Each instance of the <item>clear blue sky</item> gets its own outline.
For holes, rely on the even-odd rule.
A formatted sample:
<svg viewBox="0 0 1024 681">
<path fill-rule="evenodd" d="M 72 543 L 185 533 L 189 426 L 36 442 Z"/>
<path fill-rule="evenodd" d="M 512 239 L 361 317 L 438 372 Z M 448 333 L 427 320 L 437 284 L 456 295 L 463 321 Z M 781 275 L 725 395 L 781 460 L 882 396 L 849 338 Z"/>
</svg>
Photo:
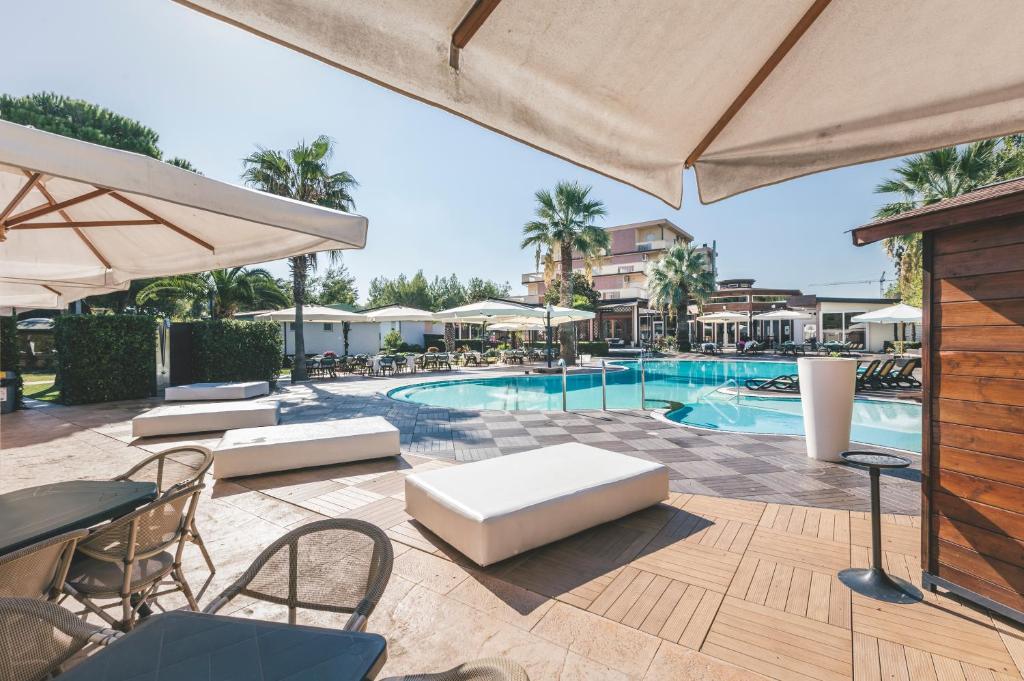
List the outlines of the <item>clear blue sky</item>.
<svg viewBox="0 0 1024 681">
<path fill-rule="evenodd" d="M 875 278 L 892 269 L 880 246 L 853 248 L 846 230 L 867 222 L 884 199 L 871 190 L 897 161 L 887 161 L 829 172 L 754 191 L 709 206 L 699 204 L 693 176 L 687 172 L 683 209 L 676 211 L 656 199 L 290 51 L 167 1 L 54 0 L 32 3 L 4 3 L 4 24 L 15 28 L 4 35 L 5 66 L 0 72 L 0 92 L 20 95 L 46 90 L 92 101 L 139 120 L 158 131 L 164 155 L 187 157 L 208 176 L 238 183 L 242 160 L 257 144 L 281 149 L 323 133 L 337 140 L 336 168 L 350 170 L 361 184 L 356 192 L 357 210 L 371 219 L 367 249 L 346 252 L 345 258 L 363 297 L 373 276 L 424 271 L 426 275 L 457 273 L 463 280 L 475 275 L 512 283 L 514 293 L 520 293 L 519 274 L 532 269 L 533 255 L 519 249 L 521 225 L 531 217 L 534 191 L 566 178 L 588 183 L 608 208 L 607 225 L 666 217 L 696 236 L 696 242 L 718 242 L 721 277 L 754 276 L 762 286 L 797 288 L 823 295 L 877 296 L 878 284 L 819 287 L 811 284 Z M 283 277 L 286 267 L 276 262 L 271 269 Z"/>
</svg>

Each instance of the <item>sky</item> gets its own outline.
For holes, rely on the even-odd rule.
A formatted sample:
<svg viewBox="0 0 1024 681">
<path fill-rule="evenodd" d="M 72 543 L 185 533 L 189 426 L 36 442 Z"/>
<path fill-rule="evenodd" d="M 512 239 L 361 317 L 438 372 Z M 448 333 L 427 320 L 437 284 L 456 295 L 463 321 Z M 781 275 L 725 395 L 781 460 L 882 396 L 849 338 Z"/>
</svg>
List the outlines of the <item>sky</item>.
<svg viewBox="0 0 1024 681">
<path fill-rule="evenodd" d="M 428 279 L 455 272 L 463 281 L 474 276 L 511 282 L 513 293 L 525 293 L 520 274 L 533 270 L 533 253 L 519 249 L 522 225 L 533 217 L 535 192 L 567 179 L 594 186 L 591 194 L 605 203 L 609 214 L 601 224 L 612 225 L 666 218 L 693 234 L 697 243 L 717 242 L 720 278 L 753 277 L 759 286 L 796 289 L 825 296 L 878 296 L 881 273 L 892 276 L 892 266 L 879 245 L 855 248 L 847 231 L 866 222 L 887 198 L 872 191 L 899 161 L 891 160 L 831 171 L 748 192 L 710 205 L 700 205 L 692 172 L 686 172 L 683 205 L 679 211 L 637 190 L 552 157 L 470 123 L 165 0 L 53 0 L 28 4 L 1 0 L 3 24 L 22 28 L 4 33 L 5 60 L 0 70 L 0 92 L 18 96 L 46 90 L 87 100 L 141 121 L 158 132 L 165 157 L 184 156 L 209 177 L 240 184 L 241 160 L 259 145 L 282 150 L 325 133 L 336 141 L 335 170 L 349 170 L 361 184 L 355 191 L 356 211 L 370 218 L 367 248 L 345 253 L 344 262 L 355 276 L 362 301 L 373 276 L 411 275 L 421 268 Z M 276 276 L 286 276 L 287 267 L 280 261 L 269 266 Z M 874 283 L 825 285 L 854 280 Z"/>
</svg>

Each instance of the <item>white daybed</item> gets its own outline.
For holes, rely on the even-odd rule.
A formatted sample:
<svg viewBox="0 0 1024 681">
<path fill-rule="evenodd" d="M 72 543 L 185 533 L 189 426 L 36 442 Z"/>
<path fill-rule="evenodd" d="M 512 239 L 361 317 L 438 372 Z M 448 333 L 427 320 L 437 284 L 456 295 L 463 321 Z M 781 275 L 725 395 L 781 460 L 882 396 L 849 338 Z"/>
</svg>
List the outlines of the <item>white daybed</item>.
<svg viewBox="0 0 1024 681">
<path fill-rule="evenodd" d="M 409 475 L 405 482 L 406 511 L 417 520 L 479 565 L 485 566 L 656 504 L 669 497 L 669 471 L 664 465 L 578 443 L 567 443 L 467 464 L 447 467 Z"/>
<path fill-rule="evenodd" d="M 251 381 L 247 382 L 219 382 L 197 383 L 167 387 L 165 391 L 165 401 L 235 400 L 241 400 L 269 394 L 270 390 L 268 381 Z"/>
<path fill-rule="evenodd" d="M 260 426 L 276 425 L 278 418 L 278 404 L 274 402 L 220 402 L 214 403 L 179 404 L 159 406 L 132 419 L 133 437 L 142 437 L 194 433 Z"/>
</svg>

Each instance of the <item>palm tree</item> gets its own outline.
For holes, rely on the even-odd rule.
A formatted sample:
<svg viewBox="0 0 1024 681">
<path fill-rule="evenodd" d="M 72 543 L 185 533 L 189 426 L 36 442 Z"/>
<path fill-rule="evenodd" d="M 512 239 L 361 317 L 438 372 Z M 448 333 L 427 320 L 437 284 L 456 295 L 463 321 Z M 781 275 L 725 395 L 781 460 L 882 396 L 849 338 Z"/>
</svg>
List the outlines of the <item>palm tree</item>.
<svg viewBox="0 0 1024 681">
<path fill-rule="evenodd" d="M 537 206 L 535 211 L 536 219 L 524 224 L 521 248 L 535 248 L 538 266 L 543 257 L 545 264 L 545 282 L 550 285 L 555 261 L 560 262 L 560 305 L 571 308 L 573 301 L 572 273 L 574 251 L 582 255 L 585 269 L 588 275 L 593 262 L 609 248 L 610 239 L 606 231 L 594 225 L 594 219 L 607 215 L 602 201 L 588 198 L 592 187 L 583 187 L 579 183 L 562 181 L 557 184 L 553 193 L 547 190 L 538 190 L 535 195 Z M 560 353 L 567 363 L 574 361 L 571 324 L 560 327 Z"/>
<path fill-rule="evenodd" d="M 898 177 L 885 180 L 875 187 L 875 193 L 899 195 L 899 199 L 883 205 L 875 214 L 875 218 L 885 218 L 966 193 L 997 180 L 1007 173 L 1012 173 L 1011 163 L 999 161 L 999 138 L 976 142 L 959 147 L 949 147 L 918 154 L 905 159 L 901 165 L 893 170 Z M 921 301 L 912 299 L 920 292 L 921 260 L 921 238 L 919 233 L 888 237 L 884 242 L 886 252 L 894 262 L 901 293 L 906 302 L 919 305 Z"/>
<path fill-rule="evenodd" d="M 687 317 L 689 300 L 693 299 L 704 304 L 714 290 L 714 275 L 708 268 L 704 255 L 690 244 L 676 244 L 668 250 L 663 257 L 648 266 L 648 287 L 651 304 L 662 310 L 673 310 L 675 314 L 677 348 L 682 351 L 690 351 L 689 329 Z"/>
<path fill-rule="evenodd" d="M 261 147 L 244 159 L 245 169 L 242 177 L 248 185 L 260 190 L 305 202 L 346 211 L 354 210 L 355 204 L 351 191 L 359 184 L 347 171 L 331 172 L 329 167 L 333 151 L 333 141 L 323 134 L 308 144 L 303 141 L 296 147 L 284 152 Z M 306 380 L 305 362 L 301 360 L 305 355 L 302 312 L 308 275 L 318 267 L 318 253 L 310 253 L 289 258 L 294 302 L 296 309 L 295 328 L 295 356 L 297 361 L 293 362 L 292 381 Z M 341 251 L 329 251 L 332 262 L 336 261 Z"/>
<path fill-rule="evenodd" d="M 136 295 L 136 303 L 141 306 L 151 301 L 166 299 L 179 303 L 184 303 L 197 312 L 205 305 L 209 304 L 211 318 L 228 317 L 241 310 L 283 306 L 288 304 L 288 297 L 268 271 L 263 269 L 236 267 L 207 272 L 167 277 L 151 282 Z"/>
</svg>

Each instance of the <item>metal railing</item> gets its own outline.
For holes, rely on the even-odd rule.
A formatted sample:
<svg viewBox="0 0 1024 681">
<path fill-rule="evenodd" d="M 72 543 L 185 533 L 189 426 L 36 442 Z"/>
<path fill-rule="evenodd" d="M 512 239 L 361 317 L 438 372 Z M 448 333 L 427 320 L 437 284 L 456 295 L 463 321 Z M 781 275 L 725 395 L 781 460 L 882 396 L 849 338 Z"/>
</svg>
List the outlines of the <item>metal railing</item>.
<svg viewBox="0 0 1024 681">
<path fill-rule="evenodd" d="M 602 411 L 607 411 L 607 369 L 605 360 L 601 360 L 601 375 L 602 397 Z"/>
<path fill-rule="evenodd" d="M 710 396 L 724 391 L 727 386 L 732 385 L 734 388 L 734 393 L 728 398 L 737 403 L 740 401 L 740 388 L 738 382 L 734 379 L 730 378 L 704 393 L 698 398 L 698 401 L 703 401 Z"/>
<path fill-rule="evenodd" d="M 559 359 L 558 363 L 561 369 L 562 385 L 562 410 L 567 412 L 567 366 L 564 359 Z"/>
</svg>

